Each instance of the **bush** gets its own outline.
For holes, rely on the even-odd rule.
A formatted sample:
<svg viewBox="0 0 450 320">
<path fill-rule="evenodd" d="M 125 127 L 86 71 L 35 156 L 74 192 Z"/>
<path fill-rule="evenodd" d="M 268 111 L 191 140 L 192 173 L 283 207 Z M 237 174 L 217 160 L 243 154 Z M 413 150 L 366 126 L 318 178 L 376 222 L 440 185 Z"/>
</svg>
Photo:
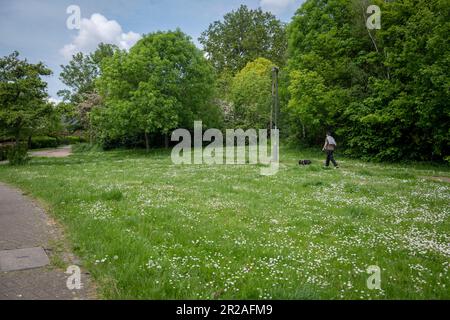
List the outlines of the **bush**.
<svg viewBox="0 0 450 320">
<path fill-rule="evenodd" d="M 26 144 L 20 144 L 22 145 L 15 146 L 9 149 L 7 155 L 7 159 L 9 160 L 9 164 L 12 165 L 22 165 L 28 162 L 29 159 L 28 154 L 28 149 Z"/>
<path fill-rule="evenodd" d="M 59 146 L 60 145 L 73 145 L 85 142 L 85 139 L 81 137 L 77 136 L 73 136 L 57 137 L 58 138 L 47 136 L 39 136 L 37 137 L 32 137 L 31 142 L 31 149 L 51 148 L 55 148 Z"/>
<path fill-rule="evenodd" d="M 31 149 L 51 148 L 56 148 L 59 144 L 58 139 L 57 139 L 53 137 L 44 136 L 40 136 L 38 137 L 32 137 L 31 142 Z"/>
<path fill-rule="evenodd" d="M 8 160 L 7 159 L 8 152 L 12 147 L 12 146 L 8 144 L 4 145 L 0 145 L 0 161 Z"/>
<path fill-rule="evenodd" d="M 58 138 L 59 143 L 63 145 L 73 145 L 86 142 L 87 141 L 83 138 L 78 136 L 68 136 L 64 137 Z"/>
<path fill-rule="evenodd" d="M 359 1 L 329 1 L 311 0 L 304 3 L 294 16 L 288 28 L 289 46 L 289 57 L 288 68 L 283 73 L 289 75 L 289 81 L 280 85 L 288 88 L 290 99 L 288 104 L 283 106 L 285 113 L 282 118 L 287 118 L 293 131 L 300 136 L 305 132 L 306 141 L 311 145 L 321 141 L 327 129 L 335 129 L 339 146 L 352 156 L 378 161 L 433 160 L 442 160 L 449 148 L 450 133 L 448 129 L 450 121 L 450 111 L 448 84 L 448 58 L 450 54 L 450 45 L 442 45 L 448 42 L 448 9 L 444 1 L 417 0 L 413 1 L 376 1 L 381 7 L 384 16 L 389 18 L 383 20 L 383 30 L 370 42 L 364 23 L 354 23 L 360 15 Z M 374 49 L 376 41 L 381 45 Z"/>
</svg>

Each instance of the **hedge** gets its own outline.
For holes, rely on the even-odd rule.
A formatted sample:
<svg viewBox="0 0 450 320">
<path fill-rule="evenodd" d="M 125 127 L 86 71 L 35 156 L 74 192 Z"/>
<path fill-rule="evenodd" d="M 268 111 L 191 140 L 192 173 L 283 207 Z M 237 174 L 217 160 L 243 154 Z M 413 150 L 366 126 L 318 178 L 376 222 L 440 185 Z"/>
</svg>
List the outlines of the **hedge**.
<svg viewBox="0 0 450 320">
<path fill-rule="evenodd" d="M 71 145 L 85 142 L 85 139 L 81 137 L 76 136 L 72 136 L 58 137 L 57 138 L 48 136 L 38 136 L 36 137 L 32 137 L 31 142 L 31 149 L 51 148 L 55 148 L 59 146 L 60 145 Z"/>
<path fill-rule="evenodd" d="M 0 144 L 0 161 L 8 160 L 7 159 L 8 153 L 9 151 L 12 147 L 12 145 L 8 144 L 3 144 L 5 145 Z"/>
<path fill-rule="evenodd" d="M 30 148 L 32 149 L 51 148 L 56 148 L 59 144 L 59 142 L 57 138 L 45 136 L 40 136 L 36 137 L 32 137 L 31 141 L 31 145 Z"/>
</svg>

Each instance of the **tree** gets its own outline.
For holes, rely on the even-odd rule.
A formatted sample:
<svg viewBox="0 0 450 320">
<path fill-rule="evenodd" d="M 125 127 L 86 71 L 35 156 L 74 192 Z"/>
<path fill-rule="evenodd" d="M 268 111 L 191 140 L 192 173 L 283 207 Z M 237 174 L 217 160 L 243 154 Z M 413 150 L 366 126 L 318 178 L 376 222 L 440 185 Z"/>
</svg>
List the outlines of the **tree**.
<svg viewBox="0 0 450 320">
<path fill-rule="evenodd" d="M 135 136 L 144 136 L 147 150 L 150 146 L 150 135 L 162 135 L 167 138 L 170 131 L 178 126 L 191 129 L 195 120 L 201 120 L 210 125 L 215 123 L 218 114 L 217 109 L 212 103 L 214 92 L 215 82 L 213 69 L 203 55 L 201 51 L 197 49 L 188 36 L 178 30 L 174 32 L 156 32 L 145 36 L 128 52 L 116 52 L 112 58 L 105 61 L 102 65 L 102 74 L 97 83 L 97 87 L 104 100 L 104 107 L 95 111 L 94 116 L 96 126 L 100 133 L 100 137 L 103 142 L 114 140 L 126 139 Z"/>
<path fill-rule="evenodd" d="M 241 127 L 246 129 L 251 128 L 269 128 L 272 99 L 272 68 L 275 67 L 274 63 L 264 58 L 259 58 L 254 61 L 248 63 L 234 78 L 232 83 L 231 98 L 234 108 L 234 126 Z"/>
<path fill-rule="evenodd" d="M 71 122 L 75 129 L 89 130 L 92 142 L 92 131 L 89 118 L 90 111 L 101 103 L 101 99 L 95 89 L 95 81 L 100 75 L 102 62 L 113 55 L 115 51 L 119 50 L 117 46 L 109 44 L 100 43 L 97 49 L 93 52 L 87 55 L 80 52 L 74 55 L 68 65 L 61 65 L 62 71 L 60 74 L 60 79 L 69 89 L 59 90 L 58 95 L 63 98 L 67 112 L 65 115 L 69 122 Z"/>
<path fill-rule="evenodd" d="M 102 61 L 106 58 L 110 57 L 118 50 L 117 46 L 108 44 L 100 43 L 97 49 L 92 53 L 87 55 L 80 52 L 74 55 L 68 65 L 61 65 L 62 71 L 60 74 L 60 79 L 69 89 L 61 90 L 57 94 L 67 102 L 74 104 L 81 103 L 84 99 L 86 94 L 90 94 L 94 92 L 95 88 L 94 81 L 100 74 L 100 69 Z"/>
<path fill-rule="evenodd" d="M 204 31 L 199 39 L 213 65 L 219 73 L 229 70 L 233 75 L 246 66 L 247 63 L 253 61 L 259 57 L 262 57 L 272 61 L 278 65 L 283 65 L 285 60 L 285 53 L 287 46 L 285 27 L 274 15 L 268 12 L 264 12 L 260 9 L 254 10 L 249 10 L 247 6 L 243 5 L 240 8 L 225 15 L 223 21 L 216 21 L 209 26 L 208 30 Z"/>
<path fill-rule="evenodd" d="M 288 29 L 289 43 L 290 103 L 286 110 L 291 120 L 291 126 L 305 142 L 315 143 L 329 127 L 334 127 L 347 153 L 377 160 L 422 159 L 444 158 L 448 153 L 450 136 L 449 125 L 450 119 L 449 96 L 449 65 L 448 58 L 450 48 L 447 35 L 450 30 L 448 6 L 442 0 L 374 1 L 382 10 L 382 30 L 368 30 L 366 25 L 368 1 L 324 0 L 308 0 L 299 9 Z M 305 134 L 299 134 L 303 127 Z"/>
<path fill-rule="evenodd" d="M 27 60 L 19 60 L 19 53 L 16 51 L 9 55 L 0 59 L 0 125 L 4 131 L 13 136 L 18 147 L 21 139 L 29 136 L 32 132 L 40 127 L 43 121 L 47 120 L 52 113 L 53 109 L 51 104 L 47 102 L 48 95 L 46 91 L 47 83 L 42 80 L 40 76 L 48 76 L 52 72 L 42 63 L 34 64 L 28 63 Z"/>
<path fill-rule="evenodd" d="M 61 65 L 62 70 L 60 77 L 61 82 L 66 85 L 69 89 L 59 90 L 58 95 L 64 99 L 62 100 L 76 104 L 82 102 L 84 98 L 83 95 L 94 91 L 94 81 L 98 74 L 98 66 L 93 61 L 90 56 L 80 52 L 75 54 L 67 66 Z"/>
</svg>

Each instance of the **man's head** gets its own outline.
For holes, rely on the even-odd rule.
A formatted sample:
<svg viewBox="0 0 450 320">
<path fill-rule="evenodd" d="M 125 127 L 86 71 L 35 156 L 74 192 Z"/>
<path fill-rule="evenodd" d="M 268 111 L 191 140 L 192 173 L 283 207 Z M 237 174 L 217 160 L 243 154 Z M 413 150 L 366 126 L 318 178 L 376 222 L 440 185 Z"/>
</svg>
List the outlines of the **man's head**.
<svg viewBox="0 0 450 320">
<path fill-rule="evenodd" d="M 327 136 L 331 136 L 331 131 L 327 131 L 326 134 Z"/>
</svg>

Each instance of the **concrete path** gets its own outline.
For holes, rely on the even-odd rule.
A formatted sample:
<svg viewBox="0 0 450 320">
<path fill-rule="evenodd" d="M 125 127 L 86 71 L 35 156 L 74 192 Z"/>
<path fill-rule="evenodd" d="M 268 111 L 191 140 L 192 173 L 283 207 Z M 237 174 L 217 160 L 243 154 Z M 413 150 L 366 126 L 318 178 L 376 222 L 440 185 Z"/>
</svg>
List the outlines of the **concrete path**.
<svg viewBox="0 0 450 320">
<path fill-rule="evenodd" d="M 49 149 L 37 151 L 30 151 L 28 152 L 29 156 L 36 157 L 60 158 L 64 158 L 69 156 L 72 155 L 72 147 L 70 146 L 64 146 L 62 147 L 55 148 L 53 149 Z M 0 161 L 0 165 L 6 165 L 8 164 L 8 160 L 3 160 L 5 161 Z"/>
<path fill-rule="evenodd" d="M 40 157 L 51 157 L 60 158 L 67 157 L 72 154 L 71 146 L 65 146 L 54 149 L 52 149 L 37 151 L 31 151 L 30 154 L 31 156 Z"/>
<path fill-rule="evenodd" d="M 88 274 L 81 272 L 81 282 L 83 287 L 79 290 L 75 289 L 69 290 L 67 286 L 67 281 L 70 274 L 65 273 L 67 266 L 79 263 L 76 257 L 69 253 L 60 228 L 55 223 L 36 202 L 23 195 L 21 191 L 0 183 L 0 300 L 23 299 L 41 300 L 56 299 L 96 299 L 94 288 Z M 48 257 L 48 265 L 24 270 L 23 264 L 32 263 L 38 260 L 41 265 L 45 262 L 45 253 Z M 27 249 L 34 248 L 44 254 L 44 261 L 41 253 L 40 260 L 33 259 L 33 255 L 27 255 L 22 252 L 35 252 L 31 250 L 25 250 L 11 251 L 18 249 Z M 18 265 L 17 270 L 9 271 L 11 266 Z M 15 263 L 10 257 L 22 259 Z"/>
</svg>

